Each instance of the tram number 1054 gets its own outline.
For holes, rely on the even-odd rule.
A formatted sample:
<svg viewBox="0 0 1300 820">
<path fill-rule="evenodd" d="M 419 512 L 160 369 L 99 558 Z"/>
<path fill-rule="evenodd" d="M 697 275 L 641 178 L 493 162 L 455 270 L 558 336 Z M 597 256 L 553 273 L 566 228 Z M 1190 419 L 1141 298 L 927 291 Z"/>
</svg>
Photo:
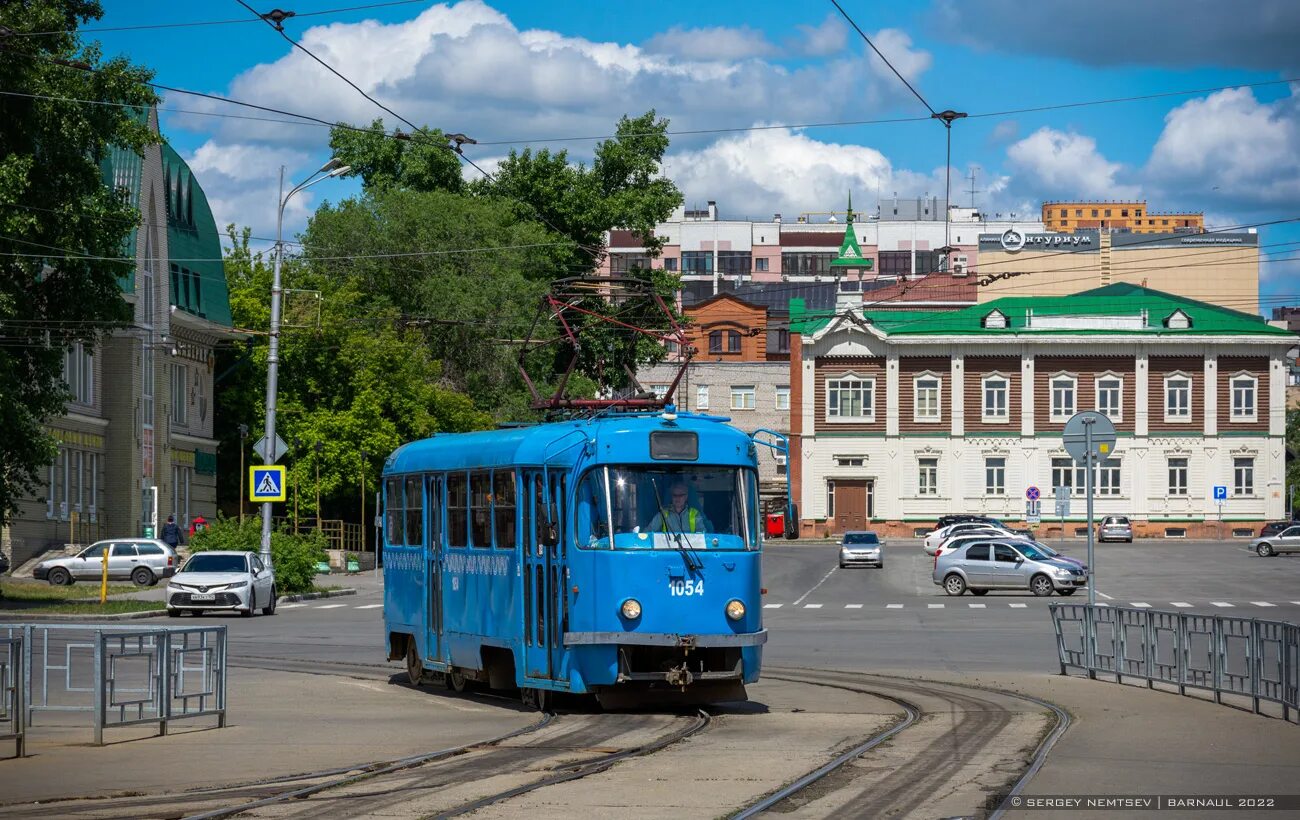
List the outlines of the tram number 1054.
<svg viewBox="0 0 1300 820">
<path fill-rule="evenodd" d="M 684 596 L 704 595 L 704 583 L 702 579 L 696 580 L 682 580 L 669 580 L 668 585 L 671 597 Z"/>
</svg>

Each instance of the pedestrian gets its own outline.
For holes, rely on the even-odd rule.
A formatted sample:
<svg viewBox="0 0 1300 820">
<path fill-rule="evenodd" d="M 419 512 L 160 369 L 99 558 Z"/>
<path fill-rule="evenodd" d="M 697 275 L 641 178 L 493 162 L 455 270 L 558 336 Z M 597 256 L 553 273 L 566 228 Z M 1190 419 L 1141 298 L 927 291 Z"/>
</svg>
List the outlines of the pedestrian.
<svg viewBox="0 0 1300 820">
<path fill-rule="evenodd" d="M 175 523 L 174 516 L 169 515 L 161 532 L 161 540 L 174 550 L 178 548 L 181 540 L 181 530 Z"/>
<path fill-rule="evenodd" d="M 192 540 L 196 532 L 200 532 L 206 529 L 207 524 L 206 520 L 201 515 L 197 515 L 194 519 L 189 529 L 189 535 Z"/>
</svg>

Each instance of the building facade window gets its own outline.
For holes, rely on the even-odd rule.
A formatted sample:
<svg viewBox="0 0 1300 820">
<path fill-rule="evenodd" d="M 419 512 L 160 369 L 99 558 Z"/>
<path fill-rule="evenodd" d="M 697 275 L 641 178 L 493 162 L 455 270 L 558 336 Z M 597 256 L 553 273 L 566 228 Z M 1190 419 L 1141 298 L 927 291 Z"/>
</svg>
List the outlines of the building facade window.
<svg viewBox="0 0 1300 820">
<path fill-rule="evenodd" d="M 938 457 L 923 457 L 918 460 L 918 495 L 938 495 Z"/>
<path fill-rule="evenodd" d="M 985 495 L 1000 496 L 1005 494 L 1005 477 L 1006 457 L 985 457 Z"/>
<path fill-rule="evenodd" d="M 1191 379 L 1183 374 L 1171 374 L 1164 381 L 1165 405 L 1164 413 L 1166 421 L 1186 420 L 1191 418 Z"/>
<path fill-rule="evenodd" d="M 681 272 L 685 275 L 700 275 L 713 273 L 713 253 L 709 251 L 682 251 L 681 256 Z"/>
<path fill-rule="evenodd" d="M 1251 421 L 1256 421 L 1256 401 L 1257 383 L 1255 377 L 1247 375 L 1233 376 L 1230 383 L 1231 393 L 1231 419 L 1236 422 Z"/>
<path fill-rule="evenodd" d="M 1098 378 L 1095 383 L 1096 401 L 1096 410 L 1113 420 L 1122 420 L 1122 391 L 1123 383 L 1120 378 L 1107 375 Z"/>
<path fill-rule="evenodd" d="M 1085 484 L 1085 476 L 1082 468 L 1077 466 L 1072 457 L 1053 457 L 1051 461 L 1052 488 L 1061 487 L 1070 488 L 1071 494 L 1084 492 Z"/>
<path fill-rule="evenodd" d="M 913 271 L 912 264 L 912 251 L 880 251 L 878 255 L 879 259 L 879 276 L 883 278 L 902 278 L 911 275 Z"/>
<path fill-rule="evenodd" d="M 722 331 L 710 331 L 708 347 L 710 353 L 721 353 L 723 350 L 723 336 Z"/>
<path fill-rule="evenodd" d="M 75 342 L 66 350 L 63 365 L 63 379 L 68 388 L 72 403 L 84 405 L 94 404 L 94 359 L 89 349 L 82 342 Z"/>
<path fill-rule="evenodd" d="M 727 352 L 732 353 L 737 353 L 741 352 L 741 335 L 739 331 L 735 330 L 727 330 Z"/>
<path fill-rule="evenodd" d="M 755 386 L 750 385 L 746 386 L 732 386 L 730 390 L 731 402 L 731 410 L 752 410 L 756 409 L 756 390 Z"/>
<path fill-rule="evenodd" d="M 1066 421 L 1075 414 L 1076 380 L 1073 376 L 1057 376 L 1052 378 L 1050 387 L 1051 399 L 1051 417 L 1053 421 Z"/>
<path fill-rule="evenodd" d="M 914 420 L 920 422 L 938 422 L 941 418 L 941 380 L 936 376 L 924 374 L 914 379 Z"/>
<path fill-rule="evenodd" d="M 835 481 L 828 480 L 826 483 L 826 500 L 827 518 L 834 518 L 835 512 Z"/>
<path fill-rule="evenodd" d="M 181 425 L 188 425 L 188 403 L 187 399 L 188 377 L 188 366 L 181 364 L 173 363 L 171 367 L 171 419 L 174 424 Z"/>
<path fill-rule="evenodd" d="M 984 378 L 983 383 L 983 396 L 982 417 L 983 421 L 1008 421 L 1008 380 L 1001 375 L 995 374 Z"/>
<path fill-rule="evenodd" d="M 193 471 L 191 467 L 179 465 L 173 465 L 173 505 L 172 514 L 175 518 L 175 523 L 183 530 L 188 528 L 190 519 L 191 500 L 190 495 L 192 475 Z"/>
<path fill-rule="evenodd" d="M 1170 457 L 1168 461 L 1168 495 L 1173 496 L 1188 496 L 1188 465 L 1189 459 L 1185 457 Z"/>
<path fill-rule="evenodd" d="M 827 275 L 830 270 L 830 262 L 837 257 L 837 253 L 817 252 L 784 252 L 782 256 L 782 274 L 800 276 L 809 275 Z"/>
<path fill-rule="evenodd" d="M 709 385 L 697 385 L 696 390 L 696 409 L 709 409 Z"/>
<path fill-rule="evenodd" d="M 769 266 L 770 260 L 765 257 L 759 257 L 754 259 L 754 270 L 757 272 L 766 272 L 770 270 Z"/>
<path fill-rule="evenodd" d="M 866 460 L 866 456 L 838 456 L 835 458 L 836 466 L 841 467 L 861 467 L 865 466 Z"/>
<path fill-rule="evenodd" d="M 667 396 L 670 385 L 660 383 L 658 384 L 651 384 L 650 388 L 656 399 L 662 400 Z"/>
<path fill-rule="evenodd" d="M 651 260 L 648 255 L 637 253 L 610 253 L 610 270 L 613 275 L 623 275 L 635 270 L 651 270 Z"/>
<path fill-rule="evenodd" d="M 775 390 L 775 401 L 774 406 L 776 410 L 790 410 L 790 386 L 777 386 Z"/>
<path fill-rule="evenodd" d="M 718 251 L 718 271 L 724 275 L 743 276 L 750 273 L 752 264 L 751 251 Z"/>
<path fill-rule="evenodd" d="M 674 257 L 667 257 L 663 259 L 665 271 L 676 272 L 678 269 L 678 259 Z"/>
<path fill-rule="evenodd" d="M 874 420 L 874 380 L 850 376 L 827 381 L 827 419 L 863 421 Z"/>
<path fill-rule="evenodd" d="M 1107 459 L 1098 466 L 1094 489 L 1097 496 L 1119 496 L 1121 492 L 1121 479 L 1120 464 L 1117 459 Z"/>
<path fill-rule="evenodd" d="M 768 330 L 768 353 L 773 353 L 784 354 L 790 352 L 790 334 L 789 329 L 783 329 Z"/>
<path fill-rule="evenodd" d="M 1254 496 L 1254 457 L 1234 457 L 1233 461 L 1234 477 L 1234 495 L 1241 496 Z"/>
</svg>

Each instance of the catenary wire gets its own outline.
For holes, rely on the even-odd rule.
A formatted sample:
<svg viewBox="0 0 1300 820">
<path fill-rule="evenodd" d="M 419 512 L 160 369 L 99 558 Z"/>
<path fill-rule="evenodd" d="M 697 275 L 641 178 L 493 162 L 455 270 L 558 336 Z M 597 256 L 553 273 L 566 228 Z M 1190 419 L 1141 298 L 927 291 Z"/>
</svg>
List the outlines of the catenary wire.
<svg viewBox="0 0 1300 820">
<path fill-rule="evenodd" d="M 12 32 L 12 36 L 28 37 L 63 34 L 98 33 L 219 26 L 262 22 L 263 18 L 259 16 L 251 18 L 212 20 L 105 27 L 89 27 L 85 28 L 28 32 Z M 293 16 L 297 18 L 303 18 L 370 10 L 387 7 L 427 3 L 431 0 L 389 0 L 383 2 L 306 12 L 295 12 Z"/>
<path fill-rule="evenodd" d="M 894 66 L 876 46 L 837 0 L 829 0 L 872 50 L 890 69 L 894 74 L 930 112 L 934 117 L 939 114 L 916 89 Z"/>
</svg>

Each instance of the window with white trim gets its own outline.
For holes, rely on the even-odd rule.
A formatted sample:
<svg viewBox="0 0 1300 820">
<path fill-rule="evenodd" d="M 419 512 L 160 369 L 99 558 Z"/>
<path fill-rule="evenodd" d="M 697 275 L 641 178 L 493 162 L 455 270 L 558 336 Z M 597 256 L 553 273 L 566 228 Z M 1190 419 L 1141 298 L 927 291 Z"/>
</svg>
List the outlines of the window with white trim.
<svg viewBox="0 0 1300 820">
<path fill-rule="evenodd" d="M 696 389 L 696 409 L 709 409 L 709 385 L 698 385 Z"/>
<path fill-rule="evenodd" d="M 1005 495 L 1005 479 L 1006 457 L 985 457 L 985 495 Z"/>
<path fill-rule="evenodd" d="M 76 404 L 87 405 L 93 404 L 94 388 L 94 359 L 87 346 L 80 342 L 75 342 L 66 350 L 63 365 L 63 379 L 69 390 L 71 401 Z"/>
<path fill-rule="evenodd" d="M 835 482 L 829 479 L 826 483 L 827 498 L 826 502 L 827 506 L 827 518 L 834 518 L 835 512 Z"/>
<path fill-rule="evenodd" d="M 1075 414 L 1076 391 L 1077 381 L 1073 376 L 1053 376 L 1050 382 L 1050 398 L 1051 420 L 1056 421 L 1066 421 Z"/>
<path fill-rule="evenodd" d="M 1237 422 L 1256 421 L 1256 404 L 1257 382 L 1255 376 L 1245 375 L 1237 375 L 1232 377 L 1230 382 L 1231 404 L 1231 420 Z"/>
<path fill-rule="evenodd" d="M 660 384 L 651 384 L 650 388 L 656 399 L 662 399 L 666 398 L 670 385 L 668 384 L 658 383 Z"/>
<path fill-rule="evenodd" d="M 1117 496 L 1121 494 L 1121 481 L 1120 462 L 1116 459 L 1107 459 L 1098 466 L 1094 486 L 1095 494 L 1099 496 Z"/>
<path fill-rule="evenodd" d="M 1173 496 L 1188 496 L 1188 467 L 1189 459 L 1185 457 L 1170 457 L 1168 461 L 1168 495 Z"/>
<path fill-rule="evenodd" d="M 918 495 L 938 495 L 938 457 L 923 457 L 918 459 Z"/>
<path fill-rule="evenodd" d="M 1191 420 L 1191 400 L 1192 382 L 1190 377 L 1181 373 L 1167 375 L 1164 381 L 1165 405 L 1164 413 L 1166 421 Z"/>
<path fill-rule="evenodd" d="M 982 409 L 982 421 L 1008 421 L 1008 399 L 1009 383 L 1007 378 L 999 374 L 994 374 L 984 378 L 982 389 L 983 398 Z"/>
<path fill-rule="evenodd" d="M 775 403 L 774 405 L 776 410 L 790 410 L 790 386 L 777 386 L 775 389 Z"/>
<path fill-rule="evenodd" d="M 179 425 L 188 425 L 188 366 L 174 362 L 171 366 L 171 418 L 173 423 Z"/>
<path fill-rule="evenodd" d="M 836 456 L 835 459 L 837 467 L 863 467 L 866 462 L 866 456 Z"/>
<path fill-rule="evenodd" d="M 870 421 L 874 419 L 874 379 L 866 379 L 853 376 L 848 376 L 827 381 L 827 419 Z"/>
<path fill-rule="evenodd" d="M 1099 377 L 1095 382 L 1096 404 L 1096 410 L 1113 420 L 1120 420 L 1122 416 L 1122 395 L 1123 381 L 1118 377 L 1108 375 Z"/>
<path fill-rule="evenodd" d="M 914 421 L 937 422 L 941 417 L 941 379 L 936 376 L 927 374 L 916 377 L 914 381 Z"/>
<path fill-rule="evenodd" d="M 191 467 L 179 465 L 173 465 L 173 508 L 172 512 L 177 526 L 183 529 L 188 528 L 190 513 L 190 490 L 193 471 Z"/>
<path fill-rule="evenodd" d="M 99 454 L 94 452 L 88 452 L 86 456 L 87 479 L 89 486 L 88 501 L 86 512 L 89 522 L 94 523 L 97 519 L 97 502 Z"/>
<path fill-rule="evenodd" d="M 1241 496 L 1254 496 L 1254 457 L 1234 457 L 1233 461 L 1234 475 L 1234 495 Z"/>
<path fill-rule="evenodd" d="M 776 467 L 776 474 L 780 476 L 786 475 L 788 471 L 788 459 L 787 455 L 780 453 L 775 453 L 774 456 Z"/>
<path fill-rule="evenodd" d="M 756 409 L 756 390 L 755 386 L 732 386 L 730 390 L 732 410 L 752 410 Z"/>
</svg>

